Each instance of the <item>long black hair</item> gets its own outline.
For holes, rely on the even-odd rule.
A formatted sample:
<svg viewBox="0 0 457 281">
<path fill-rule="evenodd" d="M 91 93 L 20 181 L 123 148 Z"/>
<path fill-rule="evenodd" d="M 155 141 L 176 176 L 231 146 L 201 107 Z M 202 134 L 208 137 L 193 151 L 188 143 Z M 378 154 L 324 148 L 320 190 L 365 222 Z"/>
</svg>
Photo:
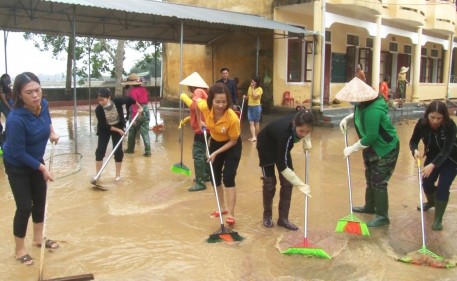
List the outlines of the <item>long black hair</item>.
<svg viewBox="0 0 457 281">
<path fill-rule="evenodd" d="M 13 98 L 14 102 L 13 107 L 16 108 L 20 108 L 24 107 L 24 103 L 22 99 L 21 98 L 21 92 L 24 86 L 29 83 L 33 81 L 41 85 L 39 78 L 33 73 L 31 72 L 25 72 L 16 76 L 15 79 L 13 87 Z"/>
<path fill-rule="evenodd" d="M 304 109 L 303 107 L 297 107 L 297 112 L 294 117 L 293 121 L 295 126 L 298 127 L 305 125 L 310 125 L 308 126 L 313 127 L 314 123 L 314 116 L 311 110 L 308 109 Z"/>
<path fill-rule="evenodd" d="M 445 126 L 451 121 L 451 118 L 449 114 L 448 109 L 445 103 L 442 102 L 437 100 L 434 100 L 427 106 L 425 112 L 424 111 L 423 125 L 429 125 L 429 121 L 428 118 L 429 114 L 433 113 L 435 112 L 440 114 L 443 116 L 443 120 L 442 125 Z"/>
</svg>

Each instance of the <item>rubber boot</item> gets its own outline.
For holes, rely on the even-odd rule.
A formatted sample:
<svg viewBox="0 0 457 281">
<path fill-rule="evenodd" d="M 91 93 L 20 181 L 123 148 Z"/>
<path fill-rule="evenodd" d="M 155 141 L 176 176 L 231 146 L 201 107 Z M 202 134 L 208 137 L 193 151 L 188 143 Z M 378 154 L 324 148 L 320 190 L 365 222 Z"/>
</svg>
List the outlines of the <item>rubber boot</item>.
<svg viewBox="0 0 457 281">
<path fill-rule="evenodd" d="M 365 205 L 362 207 L 353 207 L 352 209 L 354 212 L 361 213 L 375 214 L 375 206 L 374 193 L 372 188 L 367 187 L 366 189 L 365 196 Z"/>
<path fill-rule="evenodd" d="M 205 170 L 205 165 L 203 157 L 202 159 L 194 159 L 195 177 L 195 185 L 194 185 L 187 190 L 190 191 L 197 191 L 204 190 L 206 189 L 205 180 L 204 182 Z"/>
<path fill-rule="evenodd" d="M 263 184 L 262 188 L 263 192 L 263 209 L 264 207 L 263 216 L 263 225 L 268 228 L 274 227 L 273 226 L 272 215 L 272 211 L 273 199 L 275 195 L 276 187 L 276 177 L 262 177 Z"/>
<path fill-rule="evenodd" d="M 426 202 L 422 204 L 423 208 L 423 211 L 427 211 L 429 209 L 433 207 L 435 207 L 435 193 L 425 193 L 426 199 L 427 197 L 427 202 Z M 419 211 L 421 210 L 420 206 L 418 206 L 417 209 Z"/>
<path fill-rule="evenodd" d="M 281 187 L 280 192 L 280 197 L 278 209 L 279 211 L 279 217 L 277 221 L 278 226 L 281 226 L 294 231 L 298 230 L 297 226 L 289 222 L 288 218 L 290 206 L 292 191 L 292 186 L 284 177 L 280 176 L 280 183 Z"/>
<path fill-rule="evenodd" d="M 149 118 L 148 118 L 144 120 L 143 120 L 139 128 L 140 134 L 143 140 L 144 147 L 145 151 L 143 155 L 143 156 L 148 157 L 152 156 L 151 155 L 151 144 L 149 134 Z M 143 107 L 144 110 L 148 110 L 147 107 Z"/>
<path fill-rule="evenodd" d="M 375 218 L 367 223 L 367 226 L 372 227 L 377 227 L 385 225 L 389 225 L 390 221 L 388 217 L 388 195 L 387 190 L 374 190 L 374 195 L 375 207 L 376 213 Z"/>
<path fill-rule="evenodd" d="M 442 223 L 442 219 L 446 209 L 448 202 L 449 201 L 436 200 L 435 205 L 435 218 L 432 227 L 433 230 L 442 230 L 443 228 Z"/>
<path fill-rule="evenodd" d="M 128 133 L 127 147 L 128 147 L 124 152 L 129 154 L 133 154 L 134 152 L 136 142 L 135 141 L 136 133 L 136 129 L 132 126 L 129 132 Z"/>
</svg>

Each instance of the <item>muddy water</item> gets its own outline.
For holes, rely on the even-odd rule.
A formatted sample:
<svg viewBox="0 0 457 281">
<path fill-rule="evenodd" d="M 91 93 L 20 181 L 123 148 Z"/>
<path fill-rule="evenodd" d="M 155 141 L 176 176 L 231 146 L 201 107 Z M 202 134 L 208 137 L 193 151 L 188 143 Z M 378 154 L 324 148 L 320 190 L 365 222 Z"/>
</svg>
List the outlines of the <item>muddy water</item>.
<svg viewBox="0 0 457 281">
<path fill-rule="evenodd" d="M 420 221 L 420 214 L 416 209 L 419 196 L 415 163 L 406 147 L 414 125 L 412 121 L 397 126 L 401 140 L 401 152 L 397 167 L 389 186 L 391 225 L 371 230 L 370 238 L 334 232 L 338 220 L 349 214 L 349 198 L 346 163 L 342 156 L 344 138 L 338 129 L 316 128 L 313 134 L 313 148 L 310 154 L 310 184 L 313 196 L 309 201 L 308 240 L 332 256 L 331 261 L 303 256 L 285 256 L 278 251 L 303 240 L 304 199 L 301 193 L 294 192 L 289 219 L 300 226 L 300 231 L 293 232 L 277 227 L 267 229 L 261 226 L 262 207 L 260 173 L 255 145 L 246 140 L 249 136 L 247 120 L 242 122 L 243 152 L 237 178 L 236 231 L 246 240 L 233 244 L 220 243 L 209 244 L 205 241 L 209 235 L 220 228 L 219 219 L 210 219 L 209 214 L 217 208 L 210 184 L 205 191 L 193 193 L 186 191 L 192 184 L 192 178 L 170 172 L 171 165 L 181 162 L 177 114 L 162 112 L 165 129 L 160 135 L 150 131 L 153 157 L 143 158 L 143 145 L 138 145 L 134 155 L 125 155 L 121 182 L 114 183 L 114 161 L 110 162 L 101 177 L 101 183 L 108 191 L 93 189 L 90 181 L 94 174 L 94 152 L 96 147 L 95 122 L 90 127 L 88 111 L 78 111 L 78 152 L 82 155 L 80 171 L 75 164 L 79 161 L 60 155 L 74 152 L 73 110 L 54 109 L 52 113 L 54 125 L 62 140 L 56 147 L 53 170 L 59 178 L 50 184 L 47 231 L 48 237 L 59 241 L 61 246 L 58 250 L 46 252 L 44 275 L 46 279 L 89 273 L 94 273 L 96 280 L 262 280 L 455 280 L 456 269 L 437 269 L 400 263 L 395 258 L 419 249 L 422 245 Z M 29 252 L 35 259 L 35 265 L 28 267 L 15 261 L 12 222 L 15 206 L 6 177 L 0 174 L 0 238 L 0 264 L 0 280 L 38 280 L 40 249 L 31 245 L 31 227 L 26 242 Z M 444 221 L 444 230 L 440 232 L 431 231 L 434 210 L 425 213 L 427 249 L 448 258 L 457 259 L 457 244 L 454 239 L 457 229 L 455 222 L 457 199 L 454 186 Z M 350 158 L 354 206 L 364 202 L 364 181 L 362 160 L 359 152 Z M 188 125 L 184 130 L 184 144 L 183 163 L 193 169 L 191 153 L 192 132 Z M 298 145 L 292 152 L 296 172 L 303 177 L 305 168 L 303 153 Z M 350 130 L 349 142 L 355 141 L 355 132 Z M 370 215 L 359 215 L 360 220 L 369 221 Z M 263 125 L 276 116 L 265 116 Z M 277 218 L 277 197 L 273 218 Z"/>
</svg>

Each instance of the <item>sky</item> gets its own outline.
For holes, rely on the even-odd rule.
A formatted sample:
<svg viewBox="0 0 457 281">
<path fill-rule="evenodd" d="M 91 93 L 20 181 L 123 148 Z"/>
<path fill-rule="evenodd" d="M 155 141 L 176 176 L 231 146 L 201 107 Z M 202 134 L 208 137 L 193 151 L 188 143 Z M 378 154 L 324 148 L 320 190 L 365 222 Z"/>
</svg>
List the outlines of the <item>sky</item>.
<svg viewBox="0 0 457 281">
<path fill-rule="evenodd" d="M 23 39 L 23 33 L 19 32 L 7 32 L 7 72 L 13 77 L 23 72 L 28 71 L 35 73 L 40 77 L 40 74 L 54 75 L 62 77 L 62 73 L 65 73 L 66 65 L 66 57 L 63 53 L 59 59 L 54 59 L 51 52 L 42 52 L 33 46 L 33 42 Z M 130 49 L 126 49 L 126 58 L 124 62 L 124 67 L 127 71 L 143 56 L 138 52 Z M 0 75 L 6 73 L 5 60 L 4 35 L 3 30 L 0 30 Z"/>
</svg>

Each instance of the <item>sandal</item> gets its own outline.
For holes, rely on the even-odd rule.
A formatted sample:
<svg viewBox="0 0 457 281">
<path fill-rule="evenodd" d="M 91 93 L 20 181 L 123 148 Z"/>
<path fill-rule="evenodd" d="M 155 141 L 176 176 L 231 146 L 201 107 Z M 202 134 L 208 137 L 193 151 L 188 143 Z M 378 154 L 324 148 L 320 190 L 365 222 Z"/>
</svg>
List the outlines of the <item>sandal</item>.
<svg viewBox="0 0 457 281">
<path fill-rule="evenodd" d="M 45 243 L 45 248 L 51 249 L 55 249 L 59 248 L 59 244 L 57 242 L 50 239 L 47 239 Z M 41 247 L 41 243 L 39 244 L 34 244 L 35 246 L 40 247 Z"/>
<path fill-rule="evenodd" d="M 220 216 L 219 212 L 217 211 L 215 211 L 211 213 L 210 217 L 212 218 L 216 218 Z M 222 215 L 225 215 L 229 213 L 227 212 L 229 211 L 225 210 L 223 212 L 222 210 Z"/>
<path fill-rule="evenodd" d="M 28 254 L 26 254 L 18 258 L 15 259 L 20 262 L 25 265 L 29 266 L 33 265 L 34 261 L 32 257 Z"/>
<path fill-rule="evenodd" d="M 233 217 L 229 217 L 226 219 L 226 223 L 231 226 L 235 224 L 235 219 Z"/>
</svg>

